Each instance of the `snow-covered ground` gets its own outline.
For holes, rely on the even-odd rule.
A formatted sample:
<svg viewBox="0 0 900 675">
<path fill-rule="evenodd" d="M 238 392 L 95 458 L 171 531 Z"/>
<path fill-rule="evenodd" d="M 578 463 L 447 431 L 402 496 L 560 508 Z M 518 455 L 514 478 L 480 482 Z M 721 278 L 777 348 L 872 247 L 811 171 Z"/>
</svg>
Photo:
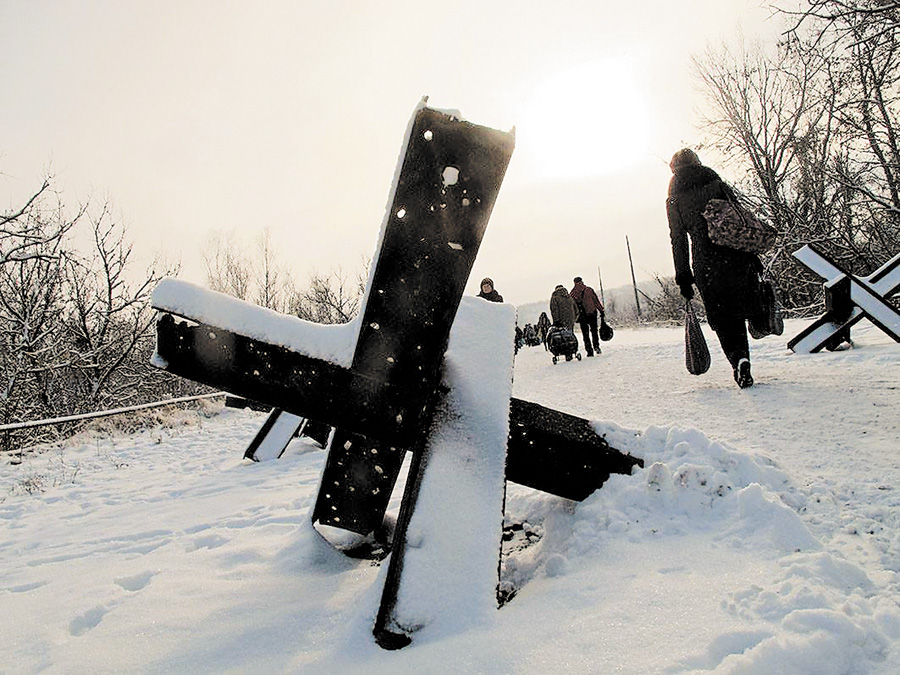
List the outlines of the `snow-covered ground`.
<svg viewBox="0 0 900 675">
<path fill-rule="evenodd" d="M 347 558 L 327 545 L 307 523 L 325 453 L 306 440 L 294 440 L 281 460 L 255 464 L 240 459 L 264 415 L 207 405 L 202 412 L 171 414 L 168 424 L 129 436 L 85 435 L 18 465 L 0 463 L 0 672 L 347 672 L 816 673 L 900 673 L 900 414 L 900 347 L 865 322 L 854 328 L 857 349 L 799 357 L 786 350 L 784 343 L 806 323 L 788 320 L 785 335 L 751 344 L 757 386 L 739 391 L 711 334 L 712 369 L 699 379 L 685 372 L 681 328 L 618 330 L 599 358 L 554 365 L 541 347 L 521 350 L 516 360 L 514 395 L 589 418 L 613 445 L 645 458 L 646 467 L 630 476 L 616 476 L 587 500 L 577 504 L 510 484 L 507 499 L 507 519 L 525 523 L 536 544 L 506 550 L 503 579 L 519 589 L 510 603 L 470 628 L 439 635 L 424 631 L 403 651 L 384 652 L 372 643 L 371 630 L 386 566 Z M 444 517 L 453 519 L 460 505 L 447 504 Z"/>
</svg>

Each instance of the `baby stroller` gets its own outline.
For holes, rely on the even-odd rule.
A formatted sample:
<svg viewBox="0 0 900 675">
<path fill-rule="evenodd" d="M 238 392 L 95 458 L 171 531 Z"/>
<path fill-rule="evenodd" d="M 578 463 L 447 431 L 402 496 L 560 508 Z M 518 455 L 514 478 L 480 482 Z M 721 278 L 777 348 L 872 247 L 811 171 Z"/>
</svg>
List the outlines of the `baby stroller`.
<svg viewBox="0 0 900 675">
<path fill-rule="evenodd" d="M 558 362 L 560 356 L 564 356 L 566 361 L 571 361 L 573 357 L 580 361 L 582 357 L 578 349 L 578 341 L 573 331 L 567 328 L 560 326 L 553 326 L 548 330 L 547 341 L 554 365 Z"/>
</svg>

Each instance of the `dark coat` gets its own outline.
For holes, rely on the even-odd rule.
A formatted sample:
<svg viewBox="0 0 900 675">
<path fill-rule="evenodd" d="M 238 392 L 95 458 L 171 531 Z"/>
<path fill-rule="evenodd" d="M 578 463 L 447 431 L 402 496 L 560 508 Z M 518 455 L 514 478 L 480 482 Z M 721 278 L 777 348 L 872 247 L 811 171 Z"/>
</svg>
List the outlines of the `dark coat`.
<svg viewBox="0 0 900 675">
<path fill-rule="evenodd" d="M 603 306 L 596 293 L 591 287 L 587 286 L 582 282 L 576 282 L 570 293 L 578 308 L 586 315 L 594 314 L 598 311 L 603 312 Z"/>
<path fill-rule="evenodd" d="M 554 291 L 550 299 L 550 309 L 553 322 L 553 325 L 566 327 L 571 331 L 574 327 L 576 314 L 577 310 L 574 301 L 564 287 L 560 285 Z"/>
<path fill-rule="evenodd" d="M 547 333 L 551 324 L 550 320 L 546 313 L 542 312 L 537 323 L 537 328 L 538 334 L 543 343 L 546 339 Z"/>
<path fill-rule="evenodd" d="M 679 286 L 694 281 L 703 299 L 709 324 L 715 330 L 722 320 L 732 317 L 746 318 L 759 314 L 764 310 L 758 274 L 764 269 L 757 255 L 713 244 L 708 236 L 707 225 L 702 213 L 708 199 L 736 199 L 733 193 L 713 169 L 700 165 L 686 165 L 678 168 L 670 183 L 666 205 L 677 282 Z M 690 258 L 687 236 L 690 235 Z"/>
<path fill-rule="evenodd" d="M 478 293 L 476 296 L 492 302 L 503 303 L 503 297 L 494 289 L 489 293 L 485 294 L 483 291 Z"/>
</svg>

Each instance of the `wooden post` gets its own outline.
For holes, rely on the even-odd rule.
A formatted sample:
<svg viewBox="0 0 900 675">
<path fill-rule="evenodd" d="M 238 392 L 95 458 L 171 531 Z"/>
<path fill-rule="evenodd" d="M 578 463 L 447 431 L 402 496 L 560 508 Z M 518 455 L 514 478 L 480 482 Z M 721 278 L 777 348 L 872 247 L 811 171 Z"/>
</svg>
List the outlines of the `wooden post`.
<svg viewBox="0 0 900 675">
<path fill-rule="evenodd" d="M 602 303 L 605 309 L 606 304 L 601 273 L 599 264 L 597 268 L 598 273 L 598 277 L 600 293 L 601 305 Z"/>
<path fill-rule="evenodd" d="M 626 234 L 626 242 L 630 266 L 633 285 L 636 304 L 637 317 L 640 321 L 641 318 L 641 310 L 638 290 L 636 282 L 629 240 Z"/>
</svg>

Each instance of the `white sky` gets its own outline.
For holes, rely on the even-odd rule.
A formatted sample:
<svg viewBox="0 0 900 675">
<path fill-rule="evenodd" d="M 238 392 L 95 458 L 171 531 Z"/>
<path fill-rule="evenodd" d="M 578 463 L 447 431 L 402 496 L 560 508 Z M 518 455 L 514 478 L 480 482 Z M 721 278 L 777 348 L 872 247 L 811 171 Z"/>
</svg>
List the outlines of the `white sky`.
<svg viewBox="0 0 900 675">
<path fill-rule="evenodd" d="M 519 304 L 548 297 L 554 286 L 580 275 L 595 286 L 599 265 L 606 289 L 631 282 L 624 236 L 629 235 L 638 279 L 673 272 L 663 203 L 670 174 L 665 162 L 677 148 L 699 141 L 696 90 L 690 74 L 690 54 L 742 32 L 749 39 L 771 39 L 779 30 L 759 0 L 647 0 L 635 3 L 458 0 L 452 4 L 388 0 L 376 2 L 248 1 L 2 0 L 0 8 L 0 210 L 20 203 L 50 171 L 68 204 L 110 197 L 140 255 L 181 259 L 184 279 L 204 283 L 202 253 L 212 232 L 232 232 L 249 245 L 269 227 L 280 260 L 302 284 L 311 272 L 340 268 L 353 276 L 373 252 L 405 127 L 416 103 L 426 94 L 434 107 L 457 109 L 470 121 L 506 130 L 516 126 L 517 146 L 469 284 L 472 294 L 482 276 L 491 276 L 506 300 Z"/>
</svg>

